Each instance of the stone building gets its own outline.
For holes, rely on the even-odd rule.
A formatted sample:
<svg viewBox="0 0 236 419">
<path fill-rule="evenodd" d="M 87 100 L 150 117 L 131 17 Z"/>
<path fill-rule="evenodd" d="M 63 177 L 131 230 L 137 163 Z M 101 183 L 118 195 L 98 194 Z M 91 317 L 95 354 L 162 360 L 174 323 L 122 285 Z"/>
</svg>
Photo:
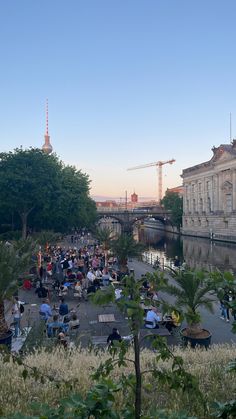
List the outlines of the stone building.
<svg viewBox="0 0 236 419">
<path fill-rule="evenodd" d="M 207 237 L 216 240 L 223 240 L 236 242 L 236 140 L 233 140 L 231 144 L 223 144 L 218 147 L 213 147 L 213 157 L 208 161 L 183 170 L 182 176 L 184 189 L 183 204 L 183 225 L 182 230 L 183 234 L 202 237 Z"/>
</svg>

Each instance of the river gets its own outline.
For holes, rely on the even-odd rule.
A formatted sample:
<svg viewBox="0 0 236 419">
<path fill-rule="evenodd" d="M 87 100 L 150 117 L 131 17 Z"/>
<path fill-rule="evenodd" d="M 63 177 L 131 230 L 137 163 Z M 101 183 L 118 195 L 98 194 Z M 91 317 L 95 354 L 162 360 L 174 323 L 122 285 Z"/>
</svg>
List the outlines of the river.
<svg viewBox="0 0 236 419">
<path fill-rule="evenodd" d="M 236 274 L 236 244 L 216 241 L 211 241 L 208 239 L 186 236 L 180 236 L 176 234 L 168 233 L 166 234 L 162 231 L 147 227 L 147 228 L 136 230 L 135 235 L 136 239 L 141 242 L 144 243 L 147 249 L 143 254 L 143 260 L 148 263 L 154 264 L 157 258 L 162 266 L 172 266 L 176 255 L 182 263 L 184 260 L 188 266 L 192 268 L 205 268 L 209 270 L 217 268 L 223 271 L 227 271 L 231 270 Z"/>
</svg>

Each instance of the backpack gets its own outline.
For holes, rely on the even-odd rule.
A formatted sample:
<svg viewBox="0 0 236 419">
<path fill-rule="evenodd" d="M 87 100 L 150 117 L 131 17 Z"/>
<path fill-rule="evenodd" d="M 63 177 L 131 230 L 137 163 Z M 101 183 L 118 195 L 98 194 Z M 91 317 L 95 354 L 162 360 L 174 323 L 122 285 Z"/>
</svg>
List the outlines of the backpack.
<svg viewBox="0 0 236 419">
<path fill-rule="evenodd" d="M 24 310 L 24 306 L 25 305 L 21 304 L 19 306 L 20 313 L 23 314 L 25 309 Z"/>
</svg>

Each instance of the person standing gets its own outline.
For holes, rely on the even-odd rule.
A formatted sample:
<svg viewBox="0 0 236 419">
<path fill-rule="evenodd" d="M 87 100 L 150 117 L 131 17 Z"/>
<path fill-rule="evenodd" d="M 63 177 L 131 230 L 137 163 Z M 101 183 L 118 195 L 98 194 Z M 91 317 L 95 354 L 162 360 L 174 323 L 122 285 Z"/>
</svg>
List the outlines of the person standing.
<svg viewBox="0 0 236 419">
<path fill-rule="evenodd" d="M 14 335 L 13 337 L 17 338 L 20 334 L 20 323 L 21 317 L 20 304 L 19 299 L 17 296 L 14 298 L 14 302 L 13 305 L 12 310 L 14 325 Z"/>
</svg>

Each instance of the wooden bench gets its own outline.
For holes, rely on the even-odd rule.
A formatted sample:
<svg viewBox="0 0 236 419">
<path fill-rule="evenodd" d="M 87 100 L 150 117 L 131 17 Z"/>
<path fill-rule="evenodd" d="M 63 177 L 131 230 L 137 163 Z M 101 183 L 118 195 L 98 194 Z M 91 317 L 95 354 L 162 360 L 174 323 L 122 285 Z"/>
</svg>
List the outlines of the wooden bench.
<svg viewBox="0 0 236 419">
<path fill-rule="evenodd" d="M 101 346 L 103 347 L 108 346 L 107 340 L 107 336 L 93 336 L 92 335 L 91 340 L 92 345 L 97 346 Z M 133 335 L 122 336 L 122 340 L 128 343 L 132 342 L 133 336 Z"/>
<path fill-rule="evenodd" d="M 100 346 L 104 347 L 107 346 L 107 336 L 93 336 L 92 335 L 91 340 L 92 345 L 96 346 Z"/>
<path fill-rule="evenodd" d="M 115 314 L 100 314 L 99 316 L 98 314 L 98 319 L 99 323 L 107 323 L 114 322 L 116 321 L 114 315 Z"/>
<path fill-rule="evenodd" d="M 141 337 L 143 337 L 150 334 L 154 335 L 165 336 L 171 336 L 170 332 L 164 327 L 162 327 L 158 328 L 160 329 L 142 328 L 140 332 Z"/>
</svg>

